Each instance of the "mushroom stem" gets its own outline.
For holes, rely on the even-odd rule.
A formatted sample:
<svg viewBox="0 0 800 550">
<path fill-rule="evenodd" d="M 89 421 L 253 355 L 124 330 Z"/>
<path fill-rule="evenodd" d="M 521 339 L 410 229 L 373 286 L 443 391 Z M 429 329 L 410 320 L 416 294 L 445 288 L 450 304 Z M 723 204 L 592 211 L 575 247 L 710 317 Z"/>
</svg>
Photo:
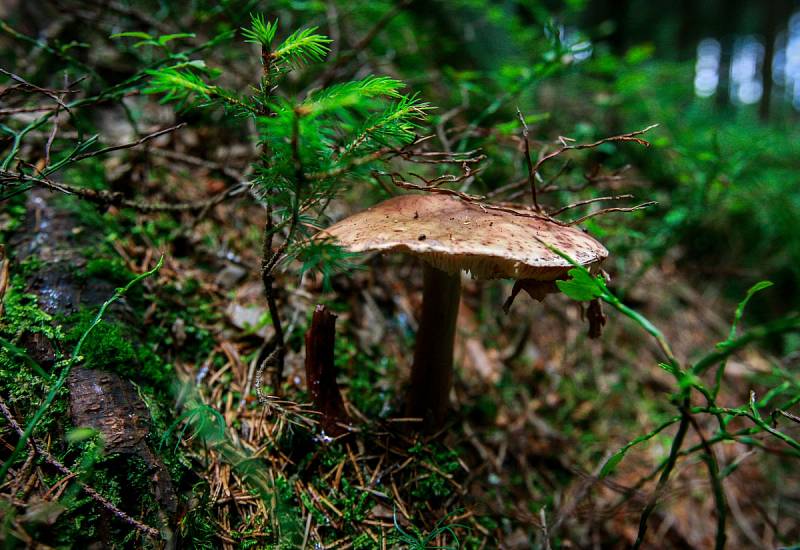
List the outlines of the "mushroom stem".
<svg viewBox="0 0 800 550">
<path fill-rule="evenodd" d="M 407 404 L 407 414 L 412 417 L 423 417 L 423 428 L 430 433 L 441 427 L 446 416 L 449 395 L 453 374 L 453 352 L 456 323 L 459 308 L 461 284 L 460 273 L 450 274 L 425 263 L 422 312 L 417 335 L 413 366 L 411 376 L 411 386 Z"/>
</svg>

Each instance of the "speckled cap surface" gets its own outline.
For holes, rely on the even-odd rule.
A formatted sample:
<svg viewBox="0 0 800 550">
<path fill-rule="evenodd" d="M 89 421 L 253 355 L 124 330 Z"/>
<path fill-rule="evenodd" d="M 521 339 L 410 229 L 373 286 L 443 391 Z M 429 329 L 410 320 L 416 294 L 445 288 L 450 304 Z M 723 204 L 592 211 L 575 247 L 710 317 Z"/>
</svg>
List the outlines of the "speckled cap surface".
<svg viewBox="0 0 800 550">
<path fill-rule="evenodd" d="M 452 273 L 463 269 L 480 279 L 509 278 L 519 279 L 554 280 L 566 273 L 572 265 L 541 243 L 546 243 L 586 266 L 598 263 L 608 256 L 608 251 L 595 239 L 575 227 L 560 225 L 546 220 L 481 207 L 448 195 L 428 193 L 398 196 L 349 217 L 320 232 L 316 238 L 329 237 L 350 252 L 401 252 L 418 256 L 441 270 Z"/>
</svg>

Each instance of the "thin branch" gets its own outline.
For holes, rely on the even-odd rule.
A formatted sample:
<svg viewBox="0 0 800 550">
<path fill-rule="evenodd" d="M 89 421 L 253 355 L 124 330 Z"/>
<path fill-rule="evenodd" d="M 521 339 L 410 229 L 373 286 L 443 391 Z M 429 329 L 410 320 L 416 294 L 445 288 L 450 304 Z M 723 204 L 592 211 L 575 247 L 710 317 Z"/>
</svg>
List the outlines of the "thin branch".
<svg viewBox="0 0 800 550">
<path fill-rule="evenodd" d="M 615 207 L 607 208 L 594 212 L 588 214 L 574 220 L 569 221 L 566 225 L 577 225 L 591 218 L 613 212 L 631 212 L 643 209 L 658 204 L 656 201 L 649 201 L 632 207 Z"/>
<path fill-rule="evenodd" d="M 528 174 L 528 179 L 534 207 L 537 212 L 541 210 L 538 202 L 535 178 L 536 176 L 536 171 L 531 161 L 530 151 L 528 127 L 520 110 L 517 107 L 517 114 L 521 124 L 522 124 L 522 134 L 524 146 L 524 154 L 527 166 Z M 537 169 L 539 165 L 537 162 Z"/>
<path fill-rule="evenodd" d="M 20 107 L 12 108 L 0 109 L 0 116 L 8 116 L 16 114 L 26 113 L 41 112 L 46 112 L 54 111 L 59 107 L 47 106 L 29 106 L 27 107 Z"/>
<path fill-rule="evenodd" d="M 175 131 L 186 126 L 188 124 L 184 122 L 173 126 L 154 132 L 143 137 L 134 142 L 106 147 L 98 150 L 77 155 L 71 159 L 71 162 L 76 162 L 88 158 L 101 155 L 118 150 L 132 148 L 143 144 L 162 135 Z"/>
<path fill-rule="evenodd" d="M 620 195 L 599 197 L 578 201 L 548 213 L 551 216 L 556 216 L 567 210 L 593 203 L 603 201 L 629 199 L 635 197 L 630 194 Z"/>
<path fill-rule="evenodd" d="M 144 523 L 132 517 L 117 507 L 110 501 L 99 493 L 93 488 L 79 479 L 77 475 L 56 459 L 32 437 L 28 437 L 28 444 L 51 465 L 68 477 L 73 478 L 80 487 L 93 499 L 112 513 L 116 517 L 140 531 L 153 538 L 159 538 L 160 534 L 159 530 Z M 5 403 L 0 396 L 0 411 L 15 431 L 22 437 L 25 432 L 15 419 Z"/>
<path fill-rule="evenodd" d="M 687 411 L 688 407 L 688 397 L 684 399 L 683 410 L 681 420 L 670 450 L 670 453 L 656 487 L 642 513 L 640 519 L 638 531 L 636 540 L 633 546 L 634 550 L 640 548 L 643 543 L 647 528 L 647 523 L 651 514 L 654 510 L 658 500 L 666 487 L 667 483 L 676 463 L 687 432 L 691 416 Z"/>
<path fill-rule="evenodd" d="M 727 503 L 717 460 L 710 445 L 705 437 L 699 424 L 693 416 L 689 413 L 689 419 L 695 431 L 698 435 L 704 450 L 704 460 L 706 463 L 713 492 L 717 516 L 717 531 L 715 541 L 715 550 L 723 550 L 726 542 L 726 533 Z"/>
<path fill-rule="evenodd" d="M 341 55 L 328 67 L 320 78 L 318 87 L 324 88 L 331 84 L 336 77 L 337 71 L 357 56 L 362 51 L 367 48 L 375 38 L 388 24 L 395 17 L 410 4 L 412 0 L 402 0 L 390 10 L 384 14 L 366 34 L 355 44 L 351 50 Z"/>
<path fill-rule="evenodd" d="M 780 415 L 796 423 L 800 424 L 800 417 L 786 411 L 779 409 L 773 412 L 773 418 L 775 418 L 775 415 Z"/>
<path fill-rule="evenodd" d="M 649 142 L 638 137 L 639 136 L 658 126 L 658 124 L 652 124 L 644 129 L 601 139 L 592 143 L 586 144 L 571 145 L 567 141 L 569 139 L 559 135 L 559 140 L 563 146 L 539 159 L 533 169 L 534 173 L 538 174 L 541 167 L 546 161 L 556 157 L 569 150 L 580 150 L 584 149 L 595 148 L 605 143 L 616 142 L 634 142 L 647 147 L 651 146 Z"/>
<path fill-rule="evenodd" d="M 5 170 L 0 170 L 0 185 L 6 185 L 10 182 L 15 181 L 75 196 L 102 206 L 114 206 L 128 208 L 147 213 L 154 212 L 203 212 L 220 203 L 237 193 L 249 184 L 244 183 L 232 186 L 207 200 L 181 203 L 153 203 L 138 201 L 126 198 L 122 192 L 84 188 L 60 182 L 41 176 L 37 177 L 22 173 Z"/>
<path fill-rule="evenodd" d="M 4 74 L 13 80 L 21 84 L 26 88 L 35 91 L 48 97 L 54 101 L 71 115 L 71 112 L 69 108 L 57 94 L 60 93 L 77 93 L 77 91 L 69 89 L 58 90 L 43 88 L 27 81 L 21 77 L 4 69 L 0 68 L 0 73 Z"/>
<path fill-rule="evenodd" d="M 180 162 L 185 164 L 220 172 L 227 177 L 234 181 L 240 182 L 245 178 L 242 172 L 219 162 L 210 161 L 202 158 L 171 150 L 152 147 L 148 152 L 153 155 Z"/>
<path fill-rule="evenodd" d="M 388 175 L 391 179 L 394 185 L 403 189 L 414 190 L 453 196 L 471 204 L 473 204 L 485 210 L 493 210 L 510 214 L 547 221 L 555 224 L 565 226 L 565 223 L 550 217 L 546 214 L 542 212 L 529 212 L 521 211 L 519 207 L 513 208 L 481 202 L 486 197 L 473 195 L 462 192 L 446 188 L 415 184 L 404 180 L 397 173 L 381 174 L 373 171 L 373 176 L 380 181 L 379 175 Z"/>
<path fill-rule="evenodd" d="M 658 126 L 658 124 L 653 124 L 643 129 L 636 131 L 609 137 L 601 139 L 592 143 L 572 145 L 568 143 L 569 139 L 559 135 L 559 140 L 561 147 L 549 153 L 542 156 L 536 163 L 531 171 L 535 177 L 541 178 L 540 171 L 543 164 L 549 160 L 559 156 L 567 151 L 588 149 L 597 147 L 605 143 L 616 142 L 634 142 L 649 148 L 650 143 L 639 136 Z M 526 178 L 500 188 L 493 193 L 493 196 L 502 192 L 512 191 L 522 186 L 530 180 Z M 546 186 L 548 191 L 552 191 L 552 185 L 554 178 L 551 178 Z M 562 166 L 558 171 L 561 172 L 566 168 Z"/>
</svg>

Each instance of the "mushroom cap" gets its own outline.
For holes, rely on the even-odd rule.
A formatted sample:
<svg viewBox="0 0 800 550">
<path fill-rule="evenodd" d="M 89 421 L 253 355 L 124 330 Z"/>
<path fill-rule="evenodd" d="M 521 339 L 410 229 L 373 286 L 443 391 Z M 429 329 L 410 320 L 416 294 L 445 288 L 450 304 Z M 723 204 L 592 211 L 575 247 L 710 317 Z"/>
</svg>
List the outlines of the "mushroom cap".
<svg viewBox="0 0 800 550">
<path fill-rule="evenodd" d="M 518 279 L 555 280 L 562 276 L 572 267 L 569 262 L 546 247 L 545 243 L 561 251 L 582 265 L 590 266 L 608 257 L 608 251 L 598 241 L 575 227 L 561 225 L 544 219 L 481 207 L 449 195 L 427 193 L 397 196 L 347 218 L 320 232 L 316 238 L 333 238 L 338 245 L 351 252 L 403 252 L 417 256 L 444 271 L 451 273 L 467 270 L 478 279 L 511 278 Z"/>
</svg>

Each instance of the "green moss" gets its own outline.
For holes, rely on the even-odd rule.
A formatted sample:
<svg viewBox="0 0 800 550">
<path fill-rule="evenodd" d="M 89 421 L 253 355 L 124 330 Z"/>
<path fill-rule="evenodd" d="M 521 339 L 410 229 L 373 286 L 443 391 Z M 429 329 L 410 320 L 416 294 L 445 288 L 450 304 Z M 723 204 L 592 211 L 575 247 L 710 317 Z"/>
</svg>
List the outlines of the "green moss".
<svg viewBox="0 0 800 550">
<path fill-rule="evenodd" d="M 334 502 L 343 514 L 343 519 L 347 522 L 359 522 L 365 520 L 371 506 L 368 501 L 369 493 L 352 485 L 347 478 L 342 478 L 341 483 L 341 487 Z"/>
<path fill-rule="evenodd" d="M 460 468 L 457 451 L 448 448 L 437 442 L 432 442 L 425 444 L 420 442 L 410 448 L 408 452 L 433 466 L 429 475 L 418 478 L 410 493 L 421 501 L 439 498 L 445 498 L 451 495 L 453 491 L 453 487 L 449 480 L 438 472 L 453 474 Z"/>
<path fill-rule="evenodd" d="M 27 368 L 24 362 L 9 356 L 5 350 L 0 350 L 0 392 L 11 409 L 19 412 L 20 417 L 29 418 L 34 412 L 35 406 L 39 404 L 50 388 L 50 384 L 44 379 Z M 64 419 L 68 417 L 68 392 L 67 388 L 62 388 L 57 394 L 55 399 L 37 425 L 34 435 L 37 435 L 62 431 Z"/>
<path fill-rule="evenodd" d="M 16 273 L 11 277 L 10 283 L 5 295 L 3 305 L 3 313 L 0 317 L 0 334 L 10 340 L 16 341 L 24 334 L 41 333 L 51 340 L 59 337 L 58 327 L 53 326 L 53 317 L 41 309 L 38 304 L 36 295 L 25 292 L 26 282 L 31 275 L 41 268 L 41 261 L 36 258 L 29 258 L 17 265 Z"/>
<path fill-rule="evenodd" d="M 136 275 L 128 269 L 122 260 L 117 258 L 112 259 L 100 258 L 88 260 L 83 272 L 88 279 L 92 277 L 106 280 L 113 283 L 121 285 L 125 284 L 135 277 Z"/>
<path fill-rule="evenodd" d="M 82 348 L 83 366 L 90 368 L 99 368 L 115 372 L 126 378 L 159 387 L 165 385 L 171 379 L 171 366 L 165 363 L 147 345 L 136 345 L 131 341 L 131 328 L 114 320 L 103 320 L 89 333 Z M 90 327 L 96 315 L 96 311 L 86 309 L 66 317 L 63 322 L 68 327 L 63 343 L 73 347 Z"/>
<path fill-rule="evenodd" d="M 222 313 L 208 297 L 200 292 L 200 283 L 193 278 L 164 286 L 155 298 L 156 307 L 153 316 L 153 322 L 147 326 L 146 341 L 158 342 L 167 347 L 175 345 L 175 336 L 171 328 L 180 325 L 185 338 L 179 346 L 175 346 L 178 357 L 188 362 L 201 362 L 211 354 L 215 344 L 214 336 L 209 328 L 220 320 Z"/>
<path fill-rule="evenodd" d="M 219 529 L 212 516 L 213 507 L 210 501 L 210 489 L 205 481 L 193 485 L 191 500 L 193 504 L 180 521 L 178 529 L 186 547 L 201 550 L 217 548 L 219 540 L 217 536 Z"/>
<path fill-rule="evenodd" d="M 380 355 L 375 359 L 357 349 L 354 343 L 349 339 L 337 336 L 335 347 L 335 364 L 340 374 L 347 374 L 350 389 L 348 397 L 355 407 L 370 418 L 384 418 L 391 413 L 390 401 L 396 394 L 395 390 L 388 391 L 382 382 L 393 378 L 396 368 L 393 359 Z M 303 334 L 302 330 L 297 333 Z"/>
</svg>

